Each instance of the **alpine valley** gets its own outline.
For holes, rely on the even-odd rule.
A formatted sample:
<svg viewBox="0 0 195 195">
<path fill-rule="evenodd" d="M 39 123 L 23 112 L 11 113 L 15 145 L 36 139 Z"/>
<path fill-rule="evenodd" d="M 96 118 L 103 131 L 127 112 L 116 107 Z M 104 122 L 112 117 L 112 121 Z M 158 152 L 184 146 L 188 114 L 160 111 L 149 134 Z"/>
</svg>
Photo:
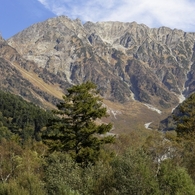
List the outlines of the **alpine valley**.
<svg viewBox="0 0 195 195">
<path fill-rule="evenodd" d="M 173 109 L 195 90 L 195 33 L 187 33 L 177 29 L 171 29 L 166 27 L 154 28 L 150 28 L 143 24 L 115 22 L 96 22 L 98 23 L 87 22 L 84 24 L 78 19 L 72 20 L 65 16 L 59 16 L 31 26 L 7 40 L 0 38 L 0 89 L 14 93 L 21 96 L 25 99 L 45 108 L 54 108 L 56 103 L 61 99 L 67 88 L 75 84 L 79 84 L 89 80 L 93 82 L 97 85 L 101 95 L 104 99 L 105 105 L 108 109 L 110 117 L 104 121 L 111 121 L 114 125 L 114 133 L 126 132 L 139 127 L 148 127 L 151 122 L 150 128 L 158 128 L 159 121 L 163 119 L 171 113 Z"/>
</svg>

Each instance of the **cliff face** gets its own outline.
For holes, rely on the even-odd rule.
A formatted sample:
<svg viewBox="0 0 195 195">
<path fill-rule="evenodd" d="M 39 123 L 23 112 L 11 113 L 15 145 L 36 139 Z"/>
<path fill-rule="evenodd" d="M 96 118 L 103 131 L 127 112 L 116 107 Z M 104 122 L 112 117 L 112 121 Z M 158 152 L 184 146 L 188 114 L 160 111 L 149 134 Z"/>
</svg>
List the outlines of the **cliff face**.
<svg viewBox="0 0 195 195">
<path fill-rule="evenodd" d="M 195 55 L 194 50 L 195 34 L 191 33 L 186 33 L 180 30 L 163 27 L 156 29 L 151 29 L 144 25 L 135 23 L 109 22 L 98 22 L 96 23 L 88 22 L 83 25 L 80 20 L 71 20 L 63 15 L 32 26 L 26 29 L 8 40 L 8 44 L 12 47 L 16 49 L 23 59 L 30 61 L 35 64 L 33 71 L 46 82 L 54 85 L 64 92 L 68 86 L 90 80 L 97 84 L 103 97 L 113 101 L 126 102 L 132 99 L 135 99 L 141 102 L 150 104 L 161 109 L 164 108 L 173 108 L 186 96 L 195 90 Z M 27 69 L 27 63 L 22 66 Z"/>
<path fill-rule="evenodd" d="M 16 50 L 16 49 L 7 44 L 7 42 L 0 37 L 0 89 L 6 91 L 14 93 L 14 94 L 22 96 L 23 98 L 27 100 L 35 103 L 44 107 L 51 107 L 53 103 L 54 104 L 56 104 L 60 97 L 62 96 L 54 92 L 50 94 L 50 92 L 47 85 L 43 80 L 38 78 L 35 71 L 37 68 L 37 64 L 36 64 L 32 61 L 27 60 L 22 57 Z M 38 71 L 43 74 L 42 70 Z"/>
</svg>

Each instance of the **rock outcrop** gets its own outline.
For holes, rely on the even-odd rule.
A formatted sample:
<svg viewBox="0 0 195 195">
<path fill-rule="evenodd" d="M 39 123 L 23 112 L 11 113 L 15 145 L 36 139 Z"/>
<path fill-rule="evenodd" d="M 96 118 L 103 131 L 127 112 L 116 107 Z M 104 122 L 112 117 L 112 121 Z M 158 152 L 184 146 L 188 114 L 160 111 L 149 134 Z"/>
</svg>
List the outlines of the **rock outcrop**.
<svg viewBox="0 0 195 195">
<path fill-rule="evenodd" d="M 39 86 L 42 84 L 32 76 L 36 75 L 36 73 L 34 72 L 37 68 L 37 66 L 33 61 L 29 61 L 23 58 L 14 48 L 7 44 L 7 42 L 0 37 L 0 89 L 5 91 L 10 92 L 23 97 L 25 99 L 32 102 L 37 103 L 35 104 L 40 105 L 43 107 L 49 107 L 53 104 L 56 104 L 58 100 L 59 102 L 59 97 L 56 97 L 55 94 L 48 93 L 48 91 Z M 43 71 L 39 71 L 40 73 Z"/>
<path fill-rule="evenodd" d="M 195 55 L 194 51 L 195 37 L 195 33 L 187 33 L 180 30 L 163 27 L 152 29 L 142 24 L 133 23 L 111 22 L 99 22 L 95 23 L 89 22 L 82 24 L 80 20 L 71 20 L 63 15 L 31 26 L 8 40 L 8 44 L 18 52 L 23 58 L 37 65 L 32 69 L 41 78 L 46 82 L 57 86 L 64 92 L 68 86 L 84 82 L 90 80 L 96 83 L 103 97 L 113 101 L 118 101 L 123 103 L 133 99 L 149 104 L 161 109 L 175 107 L 183 98 L 191 93 L 195 91 Z M 24 69 L 29 69 L 28 64 L 23 64 Z"/>
</svg>

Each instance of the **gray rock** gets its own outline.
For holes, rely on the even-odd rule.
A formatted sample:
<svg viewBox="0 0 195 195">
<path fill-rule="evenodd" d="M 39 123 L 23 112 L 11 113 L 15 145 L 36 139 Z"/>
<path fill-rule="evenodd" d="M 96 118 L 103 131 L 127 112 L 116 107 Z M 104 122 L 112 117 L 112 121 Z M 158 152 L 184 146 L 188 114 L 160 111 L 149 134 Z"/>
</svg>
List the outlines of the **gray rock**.
<svg viewBox="0 0 195 195">
<path fill-rule="evenodd" d="M 195 55 L 194 51 L 195 33 L 187 33 L 180 30 L 164 27 L 152 29 L 142 24 L 138 24 L 135 22 L 130 23 L 114 22 L 96 22 L 98 23 L 87 22 L 83 25 L 80 20 L 71 20 L 65 16 L 60 16 L 31 26 L 8 40 L 8 44 L 17 50 L 22 57 L 33 62 L 38 66 L 35 72 L 47 81 L 46 76 L 40 72 L 44 69 L 48 74 L 57 75 L 49 78 L 49 82 L 58 83 L 63 82 L 61 89 L 65 92 L 67 85 L 77 84 L 89 80 L 95 82 L 98 86 L 103 97 L 113 101 L 126 102 L 133 98 L 139 101 L 161 108 L 168 108 L 175 107 L 180 101 L 179 97 L 184 94 L 186 96 L 195 91 Z"/>
</svg>

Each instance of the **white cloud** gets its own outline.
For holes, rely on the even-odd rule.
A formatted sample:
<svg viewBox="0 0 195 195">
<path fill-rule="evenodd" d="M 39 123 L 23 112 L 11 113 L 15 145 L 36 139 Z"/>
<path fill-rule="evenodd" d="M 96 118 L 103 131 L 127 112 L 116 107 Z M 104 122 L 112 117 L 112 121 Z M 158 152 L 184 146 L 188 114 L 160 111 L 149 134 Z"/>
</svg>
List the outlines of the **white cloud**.
<svg viewBox="0 0 195 195">
<path fill-rule="evenodd" d="M 117 21 L 130 22 L 135 21 L 138 23 L 143 23 L 151 27 L 168 26 L 166 27 L 183 29 L 185 31 L 195 31 L 195 15 L 194 17 L 195 9 L 195 0 L 119 0 L 69 0 L 37 0 L 41 3 L 48 9 L 52 11 L 55 15 L 66 15 L 72 19 L 79 18 L 83 21 L 94 21 L 92 22 L 101 21 Z"/>
</svg>

